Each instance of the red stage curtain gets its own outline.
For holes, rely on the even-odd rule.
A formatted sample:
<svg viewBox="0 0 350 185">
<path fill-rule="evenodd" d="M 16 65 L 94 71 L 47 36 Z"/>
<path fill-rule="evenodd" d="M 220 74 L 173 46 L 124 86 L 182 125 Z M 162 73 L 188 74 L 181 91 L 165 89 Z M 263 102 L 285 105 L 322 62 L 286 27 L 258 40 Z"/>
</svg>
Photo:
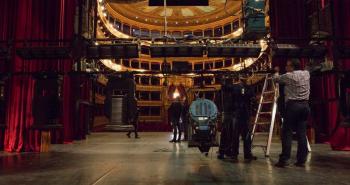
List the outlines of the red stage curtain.
<svg viewBox="0 0 350 185">
<path fill-rule="evenodd" d="M 336 81 L 336 75 L 328 73 L 330 74 L 324 74 L 320 76 L 312 77 L 311 80 L 311 99 L 312 105 L 311 103 L 312 115 L 312 123 L 315 129 L 316 133 L 316 142 L 328 142 L 330 136 L 333 129 L 333 125 L 335 125 L 337 121 L 338 104 L 337 100 Z"/>
<path fill-rule="evenodd" d="M 341 0 L 343 1 L 333 1 L 334 5 L 335 23 L 335 35 L 340 38 L 344 37 L 349 38 L 350 34 L 350 13 L 349 9 L 350 5 L 350 1 L 346 0 Z M 337 150 L 350 150 L 350 129 L 348 128 L 343 128 L 337 127 L 337 122 L 333 121 L 330 125 L 332 132 L 333 130 L 330 140 L 330 142 L 332 149 Z M 338 61 L 340 62 L 341 69 L 346 70 L 350 70 L 350 60 L 348 59 L 346 60 L 342 60 Z M 350 42 L 348 41 L 341 41 L 337 44 L 345 46 L 350 47 Z M 330 107 L 330 109 L 334 111 L 339 112 L 338 107 Z M 340 120 L 338 117 L 338 121 Z"/>
<path fill-rule="evenodd" d="M 302 44 L 300 45 L 307 44 L 307 41 L 303 41 L 308 36 L 307 29 L 306 5 L 306 1 L 302 0 L 290 1 L 270 0 L 270 4 L 271 30 L 272 37 L 280 43 L 287 43 Z M 319 131 L 318 135 L 328 135 L 330 130 L 326 127 L 330 124 L 324 122 L 325 119 L 318 119 L 321 115 L 325 116 L 325 114 L 318 114 L 327 111 L 325 106 L 313 106 L 312 122 L 317 131 Z M 311 91 L 312 95 L 312 99 L 323 98 L 328 98 L 322 94 L 318 94 L 323 92 L 322 89 L 327 87 L 322 83 L 323 79 L 312 79 L 312 87 Z M 286 58 L 273 58 L 273 66 L 279 66 L 283 72 L 286 64 Z M 305 59 L 301 59 L 303 65 L 307 60 Z"/>
<path fill-rule="evenodd" d="M 67 0 L 2 0 L 0 4 L 1 9 L 0 30 L 1 39 L 8 40 L 46 39 L 50 40 L 65 39 L 71 39 L 73 35 L 75 5 L 75 1 Z M 10 79 L 9 86 L 9 94 L 7 112 L 7 127 L 5 135 L 5 150 L 10 152 L 31 151 L 39 151 L 40 147 L 40 133 L 30 128 L 33 123 L 32 113 L 32 104 L 34 81 L 32 77 L 28 75 L 14 76 Z M 70 70 L 72 62 L 58 61 L 24 61 L 17 56 L 13 55 L 8 71 L 17 72 L 55 71 Z M 66 125 L 73 123 L 66 120 L 62 123 Z M 20 43 L 16 43 L 14 48 L 22 46 Z M 69 88 L 64 88 L 64 91 L 69 91 Z M 70 83 L 65 80 L 65 85 Z M 66 92 L 63 97 L 67 96 Z"/>
<path fill-rule="evenodd" d="M 337 101 L 334 101 L 337 96 L 335 89 L 337 88 L 336 77 L 332 74 L 326 74 L 312 79 L 312 98 L 316 100 L 321 100 L 320 103 L 314 105 L 313 110 L 312 121 L 318 133 L 318 141 L 324 142 L 329 140 L 333 149 L 342 150 L 350 149 L 350 135 L 349 131 L 343 128 L 340 128 L 332 135 L 337 124 L 339 110 Z M 307 37 L 307 22 L 305 1 L 303 0 L 290 1 L 270 0 L 271 16 L 271 27 L 272 37 L 276 39 L 294 38 L 295 39 Z M 350 33 L 350 12 L 347 7 L 350 7 L 350 1 L 344 1 L 333 1 L 334 5 L 336 36 L 339 37 L 349 37 Z M 278 65 L 283 69 L 285 65 L 286 59 L 273 59 L 273 65 Z M 343 60 L 341 65 L 343 69 L 350 69 L 350 60 Z M 350 45 L 350 42 L 342 42 L 339 44 Z M 299 42 L 294 42 L 297 44 L 304 44 Z M 327 44 L 331 47 L 332 43 Z"/>
<path fill-rule="evenodd" d="M 0 41 L 1 46 L 5 46 L 8 39 L 9 38 L 13 36 L 13 30 L 9 22 L 14 19 L 12 18 L 10 18 L 9 14 L 11 13 L 12 9 L 15 5 L 14 1 L 0 1 Z M 7 66 L 5 65 L 7 61 L 4 59 L 0 59 L 0 73 L 2 72 L 6 72 L 7 70 Z M 1 129 L 0 132 L 0 142 L 1 142 L 0 146 L 1 146 L 0 150 L 2 150 L 4 145 L 4 138 L 5 132 L 4 134 L 4 129 Z"/>
<path fill-rule="evenodd" d="M 271 33 L 273 38 L 280 39 L 295 38 L 293 39 L 305 38 L 307 29 L 306 18 L 306 4 L 305 0 L 295 0 L 291 1 L 281 0 L 270 0 L 270 15 Z"/>
<path fill-rule="evenodd" d="M 271 36 L 275 39 L 280 43 L 284 43 L 305 44 L 301 39 L 306 38 L 307 34 L 306 14 L 306 10 L 305 1 L 303 0 L 284 1 L 278 0 L 270 0 L 270 16 Z M 273 66 L 279 66 L 283 72 L 285 67 L 287 59 L 285 58 L 274 58 L 272 62 Z"/>
</svg>

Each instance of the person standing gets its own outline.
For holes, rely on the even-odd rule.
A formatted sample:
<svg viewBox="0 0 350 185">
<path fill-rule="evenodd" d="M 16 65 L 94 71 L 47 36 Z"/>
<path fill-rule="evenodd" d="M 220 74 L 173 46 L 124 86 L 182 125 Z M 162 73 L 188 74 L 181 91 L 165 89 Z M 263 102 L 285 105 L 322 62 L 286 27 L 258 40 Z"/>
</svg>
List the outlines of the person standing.
<svg viewBox="0 0 350 185">
<path fill-rule="evenodd" d="M 137 139 L 141 138 L 138 135 L 138 124 L 139 108 L 137 108 L 137 101 L 136 97 L 130 97 L 132 98 L 128 98 L 128 113 L 127 111 L 128 117 L 128 122 L 133 125 L 133 130 L 129 130 L 127 134 L 128 138 L 130 138 L 132 132 L 134 132 L 134 135 L 136 139 Z"/>
<path fill-rule="evenodd" d="M 285 116 L 284 121 L 282 125 L 282 152 L 280 155 L 278 163 L 275 164 L 276 167 L 284 167 L 289 165 L 289 160 L 291 156 L 292 140 L 293 129 L 296 131 L 298 144 L 297 153 L 297 162 L 293 165 L 300 167 L 304 167 L 305 165 L 306 159 L 308 152 L 306 132 L 307 126 L 307 121 L 310 110 L 309 106 L 310 84 L 310 75 L 308 71 L 301 69 L 300 61 L 297 59 L 292 59 L 287 61 L 286 69 L 287 73 L 282 75 L 278 75 L 279 67 L 275 67 L 276 73 L 273 78 L 275 82 L 285 85 L 285 99 L 286 103 L 285 112 Z"/>
<path fill-rule="evenodd" d="M 233 158 L 233 148 L 232 150 L 233 145 L 232 144 L 234 128 L 234 114 L 233 101 L 232 84 L 232 78 L 227 78 L 226 80 L 225 78 L 221 87 L 221 102 L 222 116 L 223 118 L 220 138 L 220 142 L 218 154 L 217 158 L 222 160 L 226 156 L 230 158 Z"/>
<path fill-rule="evenodd" d="M 173 130 L 173 139 L 168 142 L 180 142 L 181 140 L 181 135 L 180 118 L 182 113 L 183 107 L 183 106 L 180 100 L 180 97 L 177 97 L 174 102 L 173 101 L 169 108 L 169 115 L 171 123 Z M 177 136 L 178 134 L 178 138 Z"/>
<path fill-rule="evenodd" d="M 240 81 L 238 77 L 237 77 L 234 84 L 226 83 L 222 88 L 225 101 L 223 104 L 224 113 L 223 126 L 220 141 L 219 152 L 218 159 L 223 159 L 225 155 L 229 156 L 234 162 L 238 161 L 239 148 L 240 136 L 241 136 L 243 140 L 244 150 L 244 156 L 245 160 L 249 162 L 257 158 L 251 154 L 251 141 L 249 133 L 249 124 L 251 108 L 251 102 L 254 96 L 254 94 L 252 90 Z"/>
<path fill-rule="evenodd" d="M 188 124 L 189 120 L 188 120 L 189 104 L 187 98 L 186 98 L 183 105 L 182 116 L 182 127 L 184 134 L 184 141 L 188 141 Z"/>
<path fill-rule="evenodd" d="M 233 154 L 236 161 L 239 153 L 240 136 L 243 141 L 243 148 L 244 158 L 246 162 L 250 162 L 257 159 L 256 157 L 252 155 L 251 148 L 251 143 L 252 145 L 249 129 L 253 101 L 255 101 L 255 94 L 252 88 L 250 87 L 240 79 L 236 79 L 239 80 L 234 85 L 233 91 L 234 95 L 234 102 L 235 120 L 235 124 L 233 138 Z"/>
</svg>

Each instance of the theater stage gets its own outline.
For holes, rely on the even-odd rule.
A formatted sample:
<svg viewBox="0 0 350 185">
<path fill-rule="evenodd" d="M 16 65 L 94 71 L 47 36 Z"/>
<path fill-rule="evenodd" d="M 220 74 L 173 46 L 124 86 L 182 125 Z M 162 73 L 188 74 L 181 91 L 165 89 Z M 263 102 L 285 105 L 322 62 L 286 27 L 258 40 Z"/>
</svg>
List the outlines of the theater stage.
<svg viewBox="0 0 350 185">
<path fill-rule="evenodd" d="M 263 157 L 263 151 L 259 148 L 254 149 L 254 153 L 260 158 L 256 161 L 249 164 L 243 162 L 242 155 L 239 163 L 224 162 L 216 159 L 216 148 L 206 157 L 200 154 L 196 148 L 187 148 L 187 143 L 175 144 L 169 143 L 170 133 L 140 133 L 141 139 L 128 139 L 124 133 L 94 133 L 86 140 L 65 145 L 53 145 L 51 153 L 28 153 L 18 154 L 0 153 L 0 185 L 56 185 L 60 184 L 65 185 L 159 185 L 227 185 L 237 184 L 262 185 L 266 184 L 287 185 L 313 184 L 317 185 L 328 184 L 350 184 L 350 176 L 349 172 L 350 162 L 350 152 L 331 151 L 330 146 L 322 144 L 312 145 L 313 151 L 305 168 L 293 167 L 282 169 L 276 168 L 272 165 L 277 161 L 280 148 L 278 141 L 273 144 L 271 158 L 267 159 Z"/>
</svg>

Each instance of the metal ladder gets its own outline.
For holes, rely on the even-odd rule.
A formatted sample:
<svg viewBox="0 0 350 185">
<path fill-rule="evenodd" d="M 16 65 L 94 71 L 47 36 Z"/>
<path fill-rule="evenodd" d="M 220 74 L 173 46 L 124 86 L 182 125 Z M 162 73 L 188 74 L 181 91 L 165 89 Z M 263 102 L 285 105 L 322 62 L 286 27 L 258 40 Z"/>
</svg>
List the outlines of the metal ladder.
<svg viewBox="0 0 350 185">
<path fill-rule="evenodd" d="M 272 79 L 272 76 L 268 75 L 265 75 L 264 83 L 260 99 L 252 130 L 251 135 L 252 147 L 262 147 L 265 153 L 265 156 L 268 157 L 270 153 L 270 150 L 271 144 L 274 128 L 275 121 L 277 110 L 277 100 L 279 96 L 279 89 L 278 84 L 274 83 Z M 267 145 L 255 145 L 253 144 L 253 140 L 255 135 L 268 135 L 267 141 Z M 260 126 L 267 126 L 269 127 L 268 131 L 258 132 L 256 132 L 256 128 Z M 260 121 L 261 115 L 269 115 L 270 119 L 267 121 Z M 271 109 L 266 111 L 262 111 L 263 107 L 263 105 L 269 105 Z M 311 147 L 307 137 L 307 147 L 309 152 L 312 152 Z M 268 95 L 270 95 L 270 100 L 266 100 Z"/>
<path fill-rule="evenodd" d="M 262 147 L 265 153 L 265 156 L 268 157 L 270 153 L 270 150 L 273 133 L 275 121 L 275 119 L 277 111 L 277 100 L 279 95 L 279 91 L 278 84 L 275 84 L 272 79 L 272 75 L 265 75 L 264 83 L 260 99 L 253 126 L 250 137 L 251 137 L 252 145 L 254 147 L 259 146 L 257 147 Z M 255 135 L 268 135 L 267 141 L 266 145 L 254 145 L 253 143 L 254 139 L 253 141 Z M 260 130 L 259 126 L 265 127 L 265 130 L 267 126 L 268 127 L 268 131 L 257 131 L 257 126 Z M 265 120 L 261 120 L 263 116 L 264 114 L 265 116 Z M 265 108 L 268 106 L 270 108 Z"/>
</svg>

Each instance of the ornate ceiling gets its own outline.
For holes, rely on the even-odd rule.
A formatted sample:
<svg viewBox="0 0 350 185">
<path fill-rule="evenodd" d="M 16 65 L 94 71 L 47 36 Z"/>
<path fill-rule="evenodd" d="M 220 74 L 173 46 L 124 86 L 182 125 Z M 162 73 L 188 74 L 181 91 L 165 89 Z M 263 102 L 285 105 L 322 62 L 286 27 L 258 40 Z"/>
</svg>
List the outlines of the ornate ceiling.
<svg viewBox="0 0 350 185">
<path fill-rule="evenodd" d="M 107 29 L 113 35 L 118 38 L 129 38 L 134 37 L 132 30 L 137 29 L 141 30 L 156 31 L 164 31 L 164 15 L 167 14 L 168 26 L 168 31 L 172 33 L 179 32 L 185 33 L 188 31 L 193 32 L 201 31 L 204 33 L 208 30 L 212 31 L 217 30 L 222 31 L 223 33 L 218 37 L 230 38 L 239 36 L 243 28 L 235 27 L 233 23 L 238 23 L 241 13 L 242 0 L 209 0 L 209 6 L 168 6 L 165 12 L 163 6 L 148 6 L 148 0 L 99 0 L 99 12 L 100 18 L 99 22 L 100 26 L 98 28 L 100 33 L 99 37 L 104 38 L 106 34 L 103 35 Z M 176 58 L 177 61 L 188 61 L 194 65 L 203 65 L 202 68 L 208 63 L 225 62 L 226 58 L 213 58 L 199 57 L 197 58 Z M 251 66 L 255 63 L 255 59 L 249 59 L 253 61 L 242 60 L 238 63 L 234 62 L 228 66 L 218 67 L 212 70 L 217 70 L 222 69 L 235 71 L 240 70 L 243 66 L 247 67 Z M 104 61 L 103 64 L 109 68 L 117 71 L 132 70 L 138 70 L 145 71 L 145 68 L 136 68 L 113 61 Z M 134 61 L 139 63 L 138 67 L 142 66 L 142 63 L 156 63 L 158 64 L 163 62 L 163 58 L 150 58 L 150 56 L 142 54 L 139 58 Z M 224 28 L 228 25 L 232 25 L 228 32 L 223 32 Z M 175 58 L 167 58 L 167 61 L 171 63 Z M 149 45 L 149 42 L 144 41 L 140 44 Z M 127 25 L 127 32 L 123 29 Z"/>
<path fill-rule="evenodd" d="M 216 0 L 209 0 L 209 6 L 169 6 L 164 12 L 164 8 L 160 6 L 148 6 L 148 0 L 106 0 L 106 8 L 112 16 L 122 21 L 131 25 L 139 24 L 140 27 L 145 27 L 146 24 L 149 27 L 159 27 L 164 26 L 164 16 L 166 13 L 168 20 L 168 25 L 169 29 L 177 30 L 180 27 L 197 27 L 203 29 L 203 27 L 215 27 L 215 25 L 222 25 L 233 20 L 238 18 L 238 15 L 241 9 L 241 1 L 239 0 Z"/>
</svg>

